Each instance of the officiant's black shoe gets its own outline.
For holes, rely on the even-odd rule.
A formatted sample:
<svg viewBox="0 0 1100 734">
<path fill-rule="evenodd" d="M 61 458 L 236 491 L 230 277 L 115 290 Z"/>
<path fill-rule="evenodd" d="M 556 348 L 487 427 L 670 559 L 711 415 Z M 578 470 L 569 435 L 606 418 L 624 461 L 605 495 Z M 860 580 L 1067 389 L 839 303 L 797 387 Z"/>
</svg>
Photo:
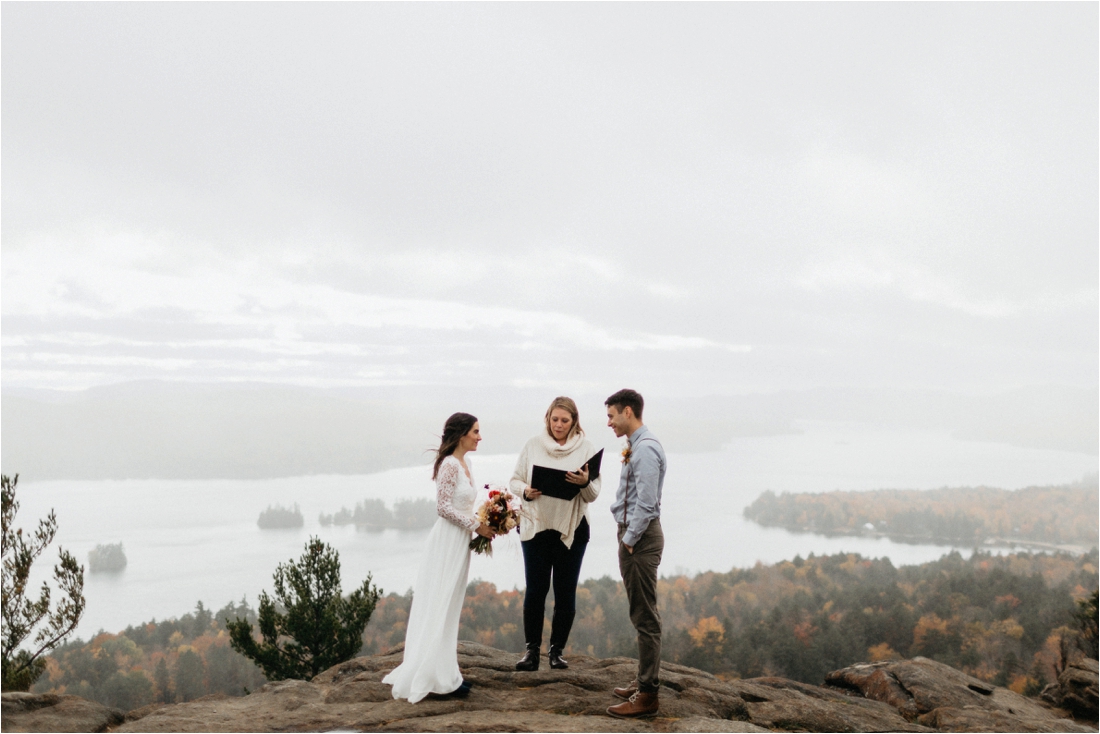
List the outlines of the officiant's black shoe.
<svg viewBox="0 0 1100 734">
<path fill-rule="evenodd" d="M 527 643 L 525 655 L 516 663 L 515 668 L 518 671 L 537 671 L 540 663 L 540 646 Z"/>
<path fill-rule="evenodd" d="M 549 664 L 551 669 L 568 669 L 568 664 L 562 656 L 562 649 L 554 645 L 551 645 L 548 652 Z"/>
</svg>

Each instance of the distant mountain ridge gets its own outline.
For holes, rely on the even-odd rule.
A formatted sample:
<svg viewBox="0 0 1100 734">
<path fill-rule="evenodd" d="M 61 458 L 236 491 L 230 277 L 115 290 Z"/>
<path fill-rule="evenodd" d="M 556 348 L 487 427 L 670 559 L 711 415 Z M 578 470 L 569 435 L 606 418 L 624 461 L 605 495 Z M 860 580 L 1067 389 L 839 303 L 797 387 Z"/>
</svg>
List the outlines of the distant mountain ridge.
<svg viewBox="0 0 1100 734">
<path fill-rule="evenodd" d="M 4 474 L 20 473 L 29 480 L 66 479 L 253 479 L 320 474 L 361 474 L 427 462 L 444 417 L 457 410 L 472 412 L 482 419 L 484 453 L 517 453 L 527 439 L 540 430 L 543 413 L 555 391 L 542 389 L 459 390 L 442 387 L 403 387 L 324 389 L 282 385 L 145 382 L 119 383 L 77 392 L 5 389 L 0 404 Z M 649 397 L 646 422 L 655 428 L 669 452 L 713 451 L 737 437 L 797 433 L 797 420 L 847 421 L 954 432 L 957 437 L 1097 455 L 1100 432 L 1100 390 L 1057 386 L 1027 388 L 991 396 L 970 396 L 934 391 L 827 389 L 752 395 L 681 398 Z M 590 439 L 601 445 L 614 440 L 602 430 L 605 393 L 576 396 Z"/>
</svg>

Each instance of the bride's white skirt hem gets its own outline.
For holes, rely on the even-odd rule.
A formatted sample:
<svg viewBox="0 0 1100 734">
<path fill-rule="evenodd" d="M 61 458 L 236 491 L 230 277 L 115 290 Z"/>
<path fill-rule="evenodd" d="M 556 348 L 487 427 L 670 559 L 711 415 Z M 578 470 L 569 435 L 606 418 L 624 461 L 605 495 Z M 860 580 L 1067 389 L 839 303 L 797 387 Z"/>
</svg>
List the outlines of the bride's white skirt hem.
<svg viewBox="0 0 1100 734">
<path fill-rule="evenodd" d="M 403 663 L 383 678 L 382 682 L 393 686 L 392 694 L 395 699 L 405 699 L 415 704 L 430 694 L 446 695 L 458 689 L 463 681 L 457 660 L 457 645 L 460 616 L 465 593 L 470 560 L 470 532 L 440 517 L 430 532 L 423 562 L 417 576 L 406 634 Z"/>
<path fill-rule="evenodd" d="M 433 686 L 430 690 L 423 690 L 411 691 L 399 689 L 401 683 L 400 676 L 393 676 L 397 671 L 396 669 L 381 680 L 384 684 L 394 685 L 392 693 L 394 699 L 404 699 L 411 703 L 416 703 L 422 700 L 429 695 L 433 694 L 440 695 L 445 695 L 455 692 L 461 685 L 463 681 L 461 673 L 453 684 Z"/>
</svg>

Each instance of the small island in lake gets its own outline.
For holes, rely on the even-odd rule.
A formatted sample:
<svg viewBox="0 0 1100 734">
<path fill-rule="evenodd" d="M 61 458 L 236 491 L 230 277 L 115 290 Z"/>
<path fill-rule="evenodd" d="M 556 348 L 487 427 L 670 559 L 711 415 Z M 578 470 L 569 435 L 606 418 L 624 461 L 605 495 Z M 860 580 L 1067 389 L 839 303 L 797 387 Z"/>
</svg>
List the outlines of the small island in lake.
<svg viewBox="0 0 1100 734">
<path fill-rule="evenodd" d="M 437 517 L 436 502 L 428 499 L 408 499 L 396 501 L 391 511 L 381 499 L 368 499 L 356 504 L 354 510 L 343 508 L 333 514 L 322 513 L 319 517 L 319 521 L 322 526 L 355 524 L 357 528 L 375 531 L 391 528 L 406 530 L 417 530 L 431 528 Z"/>
<path fill-rule="evenodd" d="M 299 528 L 304 525 L 304 518 L 297 503 L 291 509 L 280 505 L 270 506 L 260 514 L 256 524 L 262 529 L 274 529 Z"/>
<path fill-rule="evenodd" d="M 117 573 L 123 571 L 127 565 L 127 559 L 123 549 L 123 544 L 120 542 L 116 544 L 99 544 L 89 554 L 89 572 L 94 573 Z"/>
</svg>

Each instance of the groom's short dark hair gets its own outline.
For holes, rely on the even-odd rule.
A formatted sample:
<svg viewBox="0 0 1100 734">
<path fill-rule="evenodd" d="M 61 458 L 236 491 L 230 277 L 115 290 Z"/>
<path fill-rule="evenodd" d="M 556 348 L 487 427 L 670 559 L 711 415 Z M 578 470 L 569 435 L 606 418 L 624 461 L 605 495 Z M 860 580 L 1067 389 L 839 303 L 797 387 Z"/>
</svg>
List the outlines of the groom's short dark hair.
<svg viewBox="0 0 1100 734">
<path fill-rule="evenodd" d="M 644 405 L 644 401 L 640 393 L 631 389 L 622 389 L 613 394 L 605 400 L 605 405 L 609 407 L 615 406 L 621 412 L 623 408 L 630 407 L 635 417 L 641 421 Z"/>
</svg>

